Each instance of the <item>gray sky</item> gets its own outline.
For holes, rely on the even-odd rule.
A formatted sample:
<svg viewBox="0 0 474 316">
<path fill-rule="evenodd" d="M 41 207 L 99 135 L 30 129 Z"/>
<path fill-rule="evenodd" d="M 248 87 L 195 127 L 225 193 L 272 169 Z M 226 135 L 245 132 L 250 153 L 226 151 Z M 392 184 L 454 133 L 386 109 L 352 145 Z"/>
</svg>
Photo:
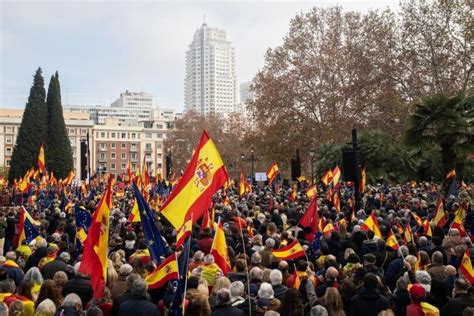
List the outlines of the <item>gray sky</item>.
<svg viewBox="0 0 474 316">
<path fill-rule="evenodd" d="M 228 38 L 236 49 L 237 78 L 239 83 L 252 80 L 258 69 L 263 67 L 265 50 L 280 44 L 288 29 L 290 19 L 298 13 L 307 11 L 313 6 L 327 6 L 339 4 L 346 10 L 366 11 L 372 9 L 396 8 L 398 0 L 387 0 L 293 1 L 208 1 L 204 2 L 190 1 L 49 1 L 0 1 L 0 108 L 23 108 L 28 97 L 34 71 L 39 65 L 43 68 L 46 88 L 51 75 L 58 69 L 62 88 L 63 104 L 108 105 L 125 90 L 150 92 L 154 94 L 158 106 L 182 109 L 184 96 L 185 51 L 192 40 L 194 32 L 202 24 L 205 13 L 207 25 L 226 30 Z"/>
</svg>

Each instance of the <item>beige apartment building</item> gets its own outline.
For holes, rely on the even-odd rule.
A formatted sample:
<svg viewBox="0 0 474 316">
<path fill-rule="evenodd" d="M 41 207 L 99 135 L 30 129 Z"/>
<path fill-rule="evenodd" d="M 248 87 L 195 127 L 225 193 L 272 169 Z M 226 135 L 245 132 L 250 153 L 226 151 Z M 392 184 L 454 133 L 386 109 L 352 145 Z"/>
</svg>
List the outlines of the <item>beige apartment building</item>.
<svg viewBox="0 0 474 316">
<path fill-rule="evenodd" d="M 133 172 L 142 165 L 143 159 L 147 163 L 149 172 L 153 176 L 157 174 L 165 174 L 165 155 L 164 142 L 167 132 L 174 128 L 174 123 L 168 118 L 154 118 L 146 121 L 130 120 L 124 122 L 113 118 L 105 119 L 104 125 L 95 125 L 88 113 L 73 112 L 64 112 L 66 126 L 72 147 L 76 179 L 80 177 L 82 169 L 87 167 L 81 159 L 81 142 L 86 141 L 89 134 L 89 148 L 91 159 L 90 163 L 92 174 L 98 171 L 105 171 L 120 175 L 126 174 L 126 167 L 130 160 Z M 0 174 L 7 174 L 13 149 L 21 122 L 23 110 L 11 109 L 0 109 Z"/>
</svg>

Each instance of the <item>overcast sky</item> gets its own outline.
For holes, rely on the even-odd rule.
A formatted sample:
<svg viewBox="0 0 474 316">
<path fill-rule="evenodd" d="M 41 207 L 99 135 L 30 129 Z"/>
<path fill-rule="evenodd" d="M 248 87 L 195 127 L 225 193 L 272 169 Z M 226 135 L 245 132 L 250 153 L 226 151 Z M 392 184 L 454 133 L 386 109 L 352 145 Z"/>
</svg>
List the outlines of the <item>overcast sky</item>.
<svg viewBox="0 0 474 316">
<path fill-rule="evenodd" d="M 39 66 L 43 68 L 46 88 L 52 73 L 58 69 L 62 88 L 63 104 L 108 105 L 125 90 L 150 92 L 154 95 L 158 106 L 182 109 L 184 97 L 185 53 L 195 31 L 203 22 L 204 13 L 208 25 L 226 30 L 228 38 L 236 49 L 237 78 L 239 83 L 250 81 L 264 62 L 264 54 L 268 47 L 274 47 L 282 43 L 282 38 L 287 31 L 290 19 L 298 13 L 307 11 L 313 6 L 328 6 L 340 3 L 345 10 L 365 11 L 397 6 L 398 0 L 352 0 L 303 2 L 299 1 L 209 1 L 205 2 L 189 1 L 123 1 L 119 2 L 107 1 L 0 1 L 0 108 L 23 108 L 27 99 L 34 71 Z"/>
</svg>

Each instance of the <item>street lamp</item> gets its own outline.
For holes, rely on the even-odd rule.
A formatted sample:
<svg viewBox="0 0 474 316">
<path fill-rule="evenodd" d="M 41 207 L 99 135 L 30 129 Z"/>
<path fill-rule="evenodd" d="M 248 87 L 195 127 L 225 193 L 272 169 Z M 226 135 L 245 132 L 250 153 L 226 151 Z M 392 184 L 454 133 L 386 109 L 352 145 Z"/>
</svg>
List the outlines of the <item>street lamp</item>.
<svg viewBox="0 0 474 316">
<path fill-rule="evenodd" d="M 254 181 L 254 165 L 256 161 L 256 159 L 254 155 L 254 148 L 252 145 L 251 150 L 251 157 L 249 158 L 245 158 L 245 156 L 242 152 L 241 157 L 241 159 L 244 161 L 251 161 L 251 182 L 253 185 Z"/>
<path fill-rule="evenodd" d="M 314 182 L 314 171 L 313 173 L 314 158 L 315 152 L 313 148 L 310 148 L 309 155 L 310 155 L 311 163 L 311 184 L 315 183 Z"/>
</svg>

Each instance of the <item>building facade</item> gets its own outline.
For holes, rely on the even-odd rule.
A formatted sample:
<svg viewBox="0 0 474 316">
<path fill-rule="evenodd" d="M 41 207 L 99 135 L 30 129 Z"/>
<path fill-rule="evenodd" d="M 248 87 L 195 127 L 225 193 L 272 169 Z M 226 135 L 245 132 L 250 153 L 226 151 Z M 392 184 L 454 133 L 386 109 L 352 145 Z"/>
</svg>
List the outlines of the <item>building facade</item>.
<svg viewBox="0 0 474 316">
<path fill-rule="evenodd" d="M 213 113 L 224 115 L 239 111 L 239 96 L 236 76 L 235 61 L 235 51 L 230 42 L 226 38 L 226 31 L 209 27 L 205 23 L 195 32 L 193 40 L 186 53 L 185 97 L 185 111 L 195 111 L 203 115 Z"/>
</svg>

